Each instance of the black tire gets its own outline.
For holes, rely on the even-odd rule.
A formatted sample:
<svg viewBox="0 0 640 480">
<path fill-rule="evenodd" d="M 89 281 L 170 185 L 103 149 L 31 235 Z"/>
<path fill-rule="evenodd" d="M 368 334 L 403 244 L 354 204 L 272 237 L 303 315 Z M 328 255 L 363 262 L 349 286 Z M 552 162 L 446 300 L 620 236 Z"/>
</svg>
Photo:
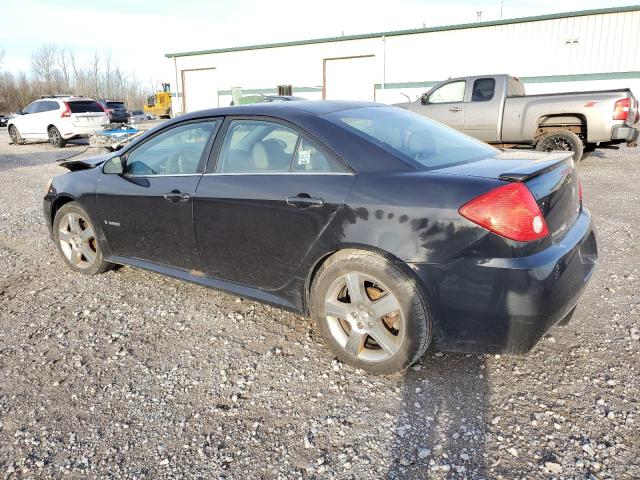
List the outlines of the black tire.
<svg viewBox="0 0 640 480">
<path fill-rule="evenodd" d="M 370 252 L 355 250 L 343 250 L 331 256 L 322 264 L 314 278 L 310 294 L 310 310 L 321 334 L 339 360 L 374 374 L 391 374 L 405 369 L 415 362 L 424 354 L 431 342 L 433 323 L 426 301 L 412 278 L 402 270 L 381 256 Z M 337 316 L 331 320 L 326 314 L 325 299 L 331 296 L 332 286 L 349 273 L 354 272 L 365 277 L 376 279 L 390 293 L 394 295 L 400 308 L 397 315 L 401 312 L 402 326 L 394 335 L 397 342 L 397 350 L 394 354 L 388 353 L 389 357 L 378 361 L 364 360 L 347 351 L 347 345 L 341 345 L 334 335 L 330 322 L 336 322 Z M 375 338 L 364 333 L 365 338 L 363 352 L 368 348 L 376 349 Z M 351 303 L 347 303 L 347 310 L 354 308 Z M 347 336 L 352 333 L 350 328 L 344 332 Z M 368 286 L 363 292 L 368 295 Z M 377 346 L 378 351 L 385 350 Z M 373 301 L 369 296 L 366 301 Z M 370 340 L 375 343 L 370 347 Z"/>
<path fill-rule="evenodd" d="M 536 145 L 536 150 L 548 152 L 555 151 L 574 151 L 573 157 L 575 162 L 579 162 L 582 157 L 584 150 L 584 145 L 581 139 L 575 133 L 568 131 L 561 131 L 557 132 L 550 132 L 540 137 Z"/>
<path fill-rule="evenodd" d="M 8 132 L 10 136 L 11 140 L 13 144 L 18 145 L 24 144 L 24 141 L 15 125 L 10 125 L 8 129 Z"/>
<path fill-rule="evenodd" d="M 58 148 L 62 148 L 66 145 L 66 141 L 61 135 L 59 131 L 55 126 L 51 126 L 48 130 L 48 137 L 50 144 L 54 147 Z"/>
<path fill-rule="evenodd" d="M 115 265 L 104 260 L 100 246 L 97 238 L 99 234 L 98 225 L 92 221 L 86 212 L 81 208 L 77 202 L 70 202 L 63 205 L 56 213 L 53 223 L 53 236 L 55 244 L 63 260 L 69 268 L 77 272 L 87 275 L 93 275 L 102 273 L 114 267 Z M 79 231 L 74 231 L 70 224 L 67 230 L 67 225 L 62 222 L 68 222 L 68 215 L 76 216 L 79 220 Z M 87 232 L 87 228 L 92 230 L 93 235 L 84 242 L 81 248 L 74 248 L 72 244 L 79 243 L 83 233 Z M 81 250 L 78 262 L 74 262 L 73 250 Z M 71 238 L 69 242 L 65 242 L 61 241 L 61 236 L 65 233 Z M 63 246 L 63 242 L 66 246 L 66 252 Z"/>
</svg>

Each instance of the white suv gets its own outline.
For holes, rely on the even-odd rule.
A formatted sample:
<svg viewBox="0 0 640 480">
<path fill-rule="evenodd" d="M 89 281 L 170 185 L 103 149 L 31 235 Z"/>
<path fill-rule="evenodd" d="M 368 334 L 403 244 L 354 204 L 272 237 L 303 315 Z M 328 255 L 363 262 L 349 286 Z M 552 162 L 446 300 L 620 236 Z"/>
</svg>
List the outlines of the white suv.
<svg viewBox="0 0 640 480">
<path fill-rule="evenodd" d="M 34 101 L 23 110 L 18 112 L 8 123 L 8 130 L 13 144 L 20 144 L 27 140 L 48 140 L 55 147 L 64 147 L 67 140 L 88 135 L 101 130 L 109 123 L 109 117 L 100 104 L 94 100 L 82 97 L 62 96 L 58 97 L 49 97 Z"/>
</svg>

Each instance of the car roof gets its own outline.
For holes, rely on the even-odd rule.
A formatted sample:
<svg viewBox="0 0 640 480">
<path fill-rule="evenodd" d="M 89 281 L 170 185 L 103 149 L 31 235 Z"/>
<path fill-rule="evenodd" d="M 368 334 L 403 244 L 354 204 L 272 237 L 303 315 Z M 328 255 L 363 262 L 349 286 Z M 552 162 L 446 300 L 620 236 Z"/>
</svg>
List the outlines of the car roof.
<svg viewBox="0 0 640 480">
<path fill-rule="evenodd" d="M 295 112 L 300 113 L 304 113 L 315 116 L 320 116 L 332 112 L 367 107 L 388 107 L 388 105 L 378 103 L 370 102 L 328 100 L 296 100 L 292 101 L 271 103 L 262 103 L 216 108 L 198 111 L 181 115 L 176 119 L 198 118 L 212 116 L 235 115 L 259 115 L 280 117 L 285 118 Z"/>
</svg>

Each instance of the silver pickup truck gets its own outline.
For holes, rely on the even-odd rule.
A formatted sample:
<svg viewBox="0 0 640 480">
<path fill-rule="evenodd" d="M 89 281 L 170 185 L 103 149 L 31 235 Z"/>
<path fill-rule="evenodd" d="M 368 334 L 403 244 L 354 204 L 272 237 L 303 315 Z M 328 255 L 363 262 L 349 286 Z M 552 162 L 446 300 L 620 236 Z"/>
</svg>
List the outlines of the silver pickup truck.
<svg viewBox="0 0 640 480">
<path fill-rule="evenodd" d="M 504 147 L 530 146 L 542 151 L 565 150 L 573 151 L 575 160 L 581 159 L 583 154 L 600 147 L 614 147 L 622 143 L 632 146 L 637 146 L 639 131 L 640 110 L 638 102 L 629 89 L 531 95 L 526 95 L 523 83 L 515 77 L 503 74 L 455 78 L 440 83 L 411 103 L 399 104 L 399 106 L 424 115 L 486 142 Z"/>
</svg>

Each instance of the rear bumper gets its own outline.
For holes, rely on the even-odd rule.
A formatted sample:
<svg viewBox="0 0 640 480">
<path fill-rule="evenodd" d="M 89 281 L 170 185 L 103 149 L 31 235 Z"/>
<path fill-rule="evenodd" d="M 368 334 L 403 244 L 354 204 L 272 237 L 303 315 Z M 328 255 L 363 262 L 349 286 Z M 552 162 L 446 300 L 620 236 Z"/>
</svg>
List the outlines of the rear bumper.
<svg viewBox="0 0 640 480">
<path fill-rule="evenodd" d="M 590 213 L 585 209 L 564 238 L 542 252 L 523 258 L 459 258 L 442 265 L 411 265 L 422 281 L 436 322 L 435 339 L 439 349 L 483 353 L 524 353 L 532 349 L 548 329 L 565 318 L 575 306 L 595 268 L 597 253 L 596 239 Z"/>
<path fill-rule="evenodd" d="M 616 141 L 626 142 L 632 144 L 637 144 L 638 137 L 640 132 L 637 128 L 624 125 L 621 125 L 612 127 L 612 140 Z"/>
<path fill-rule="evenodd" d="M 111 123 L 127 123 L 129 120 L 129 116 L 126 114 L 111 114 L 109 119 Z"/>
<path fill-rule="evenodd" d="M 62 137 L 66 139 L 76 138 L 79 137 L 88 136 L 94 133 L 102 131 L 105 129 L 106 125 L 95 125 L 91 126 L 75 126 L 70 130 L 72 131 L 62 132 Z"/>
</svg>

